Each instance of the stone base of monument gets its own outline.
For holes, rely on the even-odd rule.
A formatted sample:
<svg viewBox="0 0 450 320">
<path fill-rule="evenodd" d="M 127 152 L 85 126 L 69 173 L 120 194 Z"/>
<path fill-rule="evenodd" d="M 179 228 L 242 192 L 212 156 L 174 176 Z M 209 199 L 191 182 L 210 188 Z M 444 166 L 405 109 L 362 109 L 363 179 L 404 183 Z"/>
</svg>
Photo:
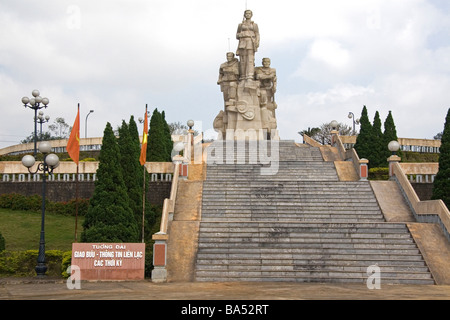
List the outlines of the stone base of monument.
<svg viewBox="0 0 450 320">
<path fill-rule="evenodd" d="M 263 129 L 257 130 L 251 129 L 245 130 L 239 129 L 235 130 L 231 129 L 227 129 L 225 137 L 222 137 L 219 133 L 218 140 L 244 140 L 248 141 L 261 140 L 280 140 L 279 134 L 278 130 L 274 129 L 270 130 Z"/>
</svg>

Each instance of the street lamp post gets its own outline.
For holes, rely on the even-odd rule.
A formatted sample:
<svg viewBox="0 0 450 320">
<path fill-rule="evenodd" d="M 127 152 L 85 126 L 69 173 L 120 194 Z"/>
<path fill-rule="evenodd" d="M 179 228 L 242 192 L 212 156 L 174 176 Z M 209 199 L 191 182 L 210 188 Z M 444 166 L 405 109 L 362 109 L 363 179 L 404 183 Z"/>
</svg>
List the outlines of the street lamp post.
<svg viewBox="0 0 450 320">
<path fill-rule="evenodd" d="M 187 124 L 189 128 L 188 133 L 189 131 L 189 137 L 191 140 L 191 145 L 195 144 L 194 143 L 193 141 L 194 139 L 194 130 L 192 129 L 194 125 L 195 124 L 193 120 L 189 120 L 188 119 Z"/>
<path fill-rule="evenodd" d="M 389 179 L 392 180 L 394 179 L 394 165 L 399 162 L 401 161 L 401 159 L 397 154 L 400 148 L 400 144 L 395 140 L 391 141 L 390 141 L 388 145 L 388 149 L 392 152 L 392 154 L 387 160 L 389 164 Z"/>
<path fill-rule="evenodd" d="M 43 108 L 47 108 L 48 102 L 49 104 L 49 99 L 47 98 L 41 98 L 39 90 L 33 90 L 32 93 L 33 98 L 23 97 L 21 102 L 25 105 L 24 106 L 32 109 L 35 111 L 34 124 L 34 156 L 36 156 L 37 150 L 37 120 L 38 116 L 37 115 L 37 111 Z"/>
<path fill-rule="evenodd" d="M 51 153 L 51 145 L 49 141 L 44 141 L 39 144 L 39 150 L 44 156 L 43 162 L 39 163 L 35 171 L 33 173 L 31 169 L 35 163 L 35 156 L 27 155 L 22 158 L 22 164 L 28 168 L 29 173 L 35 174 L 39 171 L 43 172 L 42 194 L 41 217 L 41 227 L 39 247 L 39 251 L 37 260 L 37 264 L 35 268 L 36 273 L 38 277 L 44 277 L 47 270 L 47 267 L 45 263 L 45 212 L 46 190 L 46 174 L 52 174 L 53 170 L 59 165 L 59 159 L 57 155 Z"/>
<path fill-rule="evenodd" d="M 139 117 L 138 120 L 140 124 L 143 124 L 144 123 L 144 119 L 141 117 Z M 149 117 L 151 113 L 149 112 L 151 111 L 147 111 L 147 117 Z"/>
<path fill-rule="evenodd" d="M 337 140 L 336 136 L 339 134 L 338 128 L 339 124 L 336 120 L 334 120 L 330 122 L 331 132 L 330 130 L 331 138 L 331 145 L 334 146 Z"/>
<path fill-rule="evenodd" d="M 92 112 L 93 114 L 94 110 L 90 110 L 86 117 L 85 124 L 85 138 L 87 138 L 87 123 L 88 117 Z"/>
<path fill-rule="evenodd" d="M 359 125 L 360 121 L 360 119 L 356 119 L 355 121 L 355 117 L 353 113 L 354 112 L 349 112 L 348 117 L 350 119 L 352 119 L 353 123 L 353 134 L 356 134 L 355 124 Z"/>
<path fill-rule="evenodd" d="M 43 111 L 39 111 L 39 114 L 37 120 L 35 119 L 40 125 L 40 137 L 42 140 L 42 124 L 48 122 L 49 122 L 50 118 L 48 115 L 44 117 L 44 113 Z"/>
</svg>

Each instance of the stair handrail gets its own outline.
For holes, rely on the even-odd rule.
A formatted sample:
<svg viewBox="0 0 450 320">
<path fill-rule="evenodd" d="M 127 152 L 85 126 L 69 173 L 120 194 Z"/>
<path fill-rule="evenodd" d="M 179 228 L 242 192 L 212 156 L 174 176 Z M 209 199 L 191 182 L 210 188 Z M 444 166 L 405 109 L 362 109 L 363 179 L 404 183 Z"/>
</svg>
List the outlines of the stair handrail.
<svg viewBox="0 0 450 320">
<path fill-rule="evenodd" d="M 303 134 L 303 137 L 304 143 L 309 145 L 313 147 L 322 147 L 323 145 L 318 142 L 307 135 L 305 134 Z"/>
<path fill-rule="evenodd" d="M 359 156 L 354 148 L 350 149 L 351 150 L 346 150 L 339 134 L 336 130 L 335 132 L 334 130 L 332 138 L 333 144 L 337 149 L 340 157 L 343 162 L 348 160 L 352 162 L 357 174 L 359 178 L 363 181 L 367 180 L 368 176 L 368 166 L 369 160 L 362 158 L 360 160 Z"/>
<path fill-rule="evenodd" d="M 399 163 L 397 162 L 392 164 L 393 174 L 405 197 L 412 210 L 413 214 L 418 222 L 438 223 L 441 227 L 446 237 L 450 242 L 450 211 L 442 200 L 431 200 L 421 201 L 411 184 Z"/>
<path fill-rule="evenodd" d="M 174 160 L 174 168 L 170 194 L 170 198 L 164 199 L 162 213 L 160 228 L 159 233 L 167 234 L 168 225 L 170 218 L 170 214 L 173 214 L 175 202 L 177 194 L 179 176 L 180 164 L 178 160 Z"/>
<path fill-rule="evenodd" d="M 346 158 L 346 150 L 343 144 L 338 131 L 332 131 L 332 146 L 336 147 L 341 160 L 345 160 Z"/>
<path fill-rule="evenodd" d="M 167 282 L 167 270 L 166 266 L 167 262 L 167 248 L 169 236 L 168 233 L 168 226 L 173 217 L 174 210 L 177 193 L 180 170 L 180 166 L 183 161 L 183 157 L 178 155 L 173 157 L 173 163 L 174 167 L 173 172 L 173 176 L 170 194 L 170 198 L 164 199 L 160 226 L 160 231 L 152 235 L 152 240 L 154 240 L 153 251 L 153 262 L 154 268 L 152 271 L 152 282 Z"/>
</svg>

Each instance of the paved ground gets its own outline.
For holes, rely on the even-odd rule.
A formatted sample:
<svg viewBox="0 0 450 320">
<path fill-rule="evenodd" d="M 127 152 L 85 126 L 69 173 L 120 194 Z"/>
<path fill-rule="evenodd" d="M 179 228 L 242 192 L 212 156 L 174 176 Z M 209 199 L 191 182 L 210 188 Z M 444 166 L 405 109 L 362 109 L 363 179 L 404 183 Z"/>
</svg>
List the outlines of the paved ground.
<svg viewBox="0 0 450 320">
<path fill-rule="evenodd" d="M 208 318 L 219 319 L 281 319 L 302 318 L 320 314 L 321 319 L 345 315 L 346 319 L 378 314 L 383 315 L 388 310 L 390 316 L 406 318 L 417 316 L 417 310 L 425 310 L 427 306 L 420 306 L 417 300 L 441 300 L 444 304 L 434 303 L 431 310 L 435 314 L 446 314 L 450 295 L 450 286 L 382 285 L 380 289 L 369 290 L 365 285 L 331 284 L 281 283 L 268 282 L 264 283 L 210 283 L 188 282 L 155 284 L 150 281 L 81 282 L 81 289 L 68 289 L 65 281 L 44 281 L 38 282 L 34 280 L 18 281 L 14 279 L 0 279 L 0 304 L 2 311 L 8 314 L 9 310 L 23 314 L 28 313 L 35 315 L 37 308 L 49 308 L 41 300 L 59 300 L 51 306 L 62 306 L 57 310 L 66 310 L 75 314 L 116 318 L 129 314 L 135 316 L 146 310 L 169 319 L 189 318 L 194 319 Z M 396 301 L 392 308 L 381 308 L 368 300 L 415 300 L 409 307 Z"/>
<path fill-rule="evenodd" d="M 450 300 L 450 286 L 433 285 L 381 285 L 380 289 L 369 290 L 365 284 L 318 284 L 267 282 L 268 283 L 254 282 L 201 283 L 196 282 L 154 284 L 150 281 L 133 281 L 81 282 L 81 289 L 68 289 L 65 281 L 48 279 L 42 281 L 31 279 L 7 278 L 9 279 L 0 279 L 0 300 L 153 300 L 255 300 L 320 300 Z"/>
</svg>

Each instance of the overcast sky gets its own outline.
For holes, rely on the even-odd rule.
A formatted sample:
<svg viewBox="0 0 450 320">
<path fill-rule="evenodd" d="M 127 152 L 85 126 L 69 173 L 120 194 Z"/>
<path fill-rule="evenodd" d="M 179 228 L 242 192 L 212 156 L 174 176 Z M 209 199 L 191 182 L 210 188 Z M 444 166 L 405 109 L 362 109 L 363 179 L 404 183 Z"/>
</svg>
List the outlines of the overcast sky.
<svg viewBox="0 0 450 320">
<path fill-rule="evenodd" d="M 196 128 L 208 133 L 216 115 L 223 107 L 222 93 L 217 83 L 219 66 L 226 60 L 226 52 L 237 50 L 236 32 L 246 6 L 246 0 L 136 0 L 131 1 L 107 0 L 88 1 L 84 0 L 0 0 L 0 148 L 17 143 L 33 131 L 33 110 L 22 107 L 21 97 L 30 96 L 33 89 L 39 89 L 42 96 L 50 98 L 50 105 L 43 111 L 53 120 L 62 116 L 71 126 L 76 116 L 77 104 L 81 104 L 81 136 L 85 136 L 85 119 L 90 109 L 95 111 L 88 117 L 88 137 L 102 136 L 107 121 L 116 127 L 133 115 L 137 118 L 144 115 L 146 103 L 150 110 L 165 110 L 167 122 L 183 122 L 192 119 L 196 121 Z M 442 131 L 450 100 L 450 0 L 328 0 L 302 1 L 294 0 L 247 0 L 247 5 L 260 29 L 261 40 L 255 63 L 260 66 L 263 57 L 270 57 L 278 77 L 278 90 L 276 94 L 278 125 L 281 139 L 303 140 L 297 132 L 334 120 L 353 125 L 347 115 L 351 111 L 359 118 L 363 105 L 367 106 L 371 122 L 376 111 L 380 112 L 382 123 L 391 109 L 399 137 L 430 138 Z"/>
</svg>

